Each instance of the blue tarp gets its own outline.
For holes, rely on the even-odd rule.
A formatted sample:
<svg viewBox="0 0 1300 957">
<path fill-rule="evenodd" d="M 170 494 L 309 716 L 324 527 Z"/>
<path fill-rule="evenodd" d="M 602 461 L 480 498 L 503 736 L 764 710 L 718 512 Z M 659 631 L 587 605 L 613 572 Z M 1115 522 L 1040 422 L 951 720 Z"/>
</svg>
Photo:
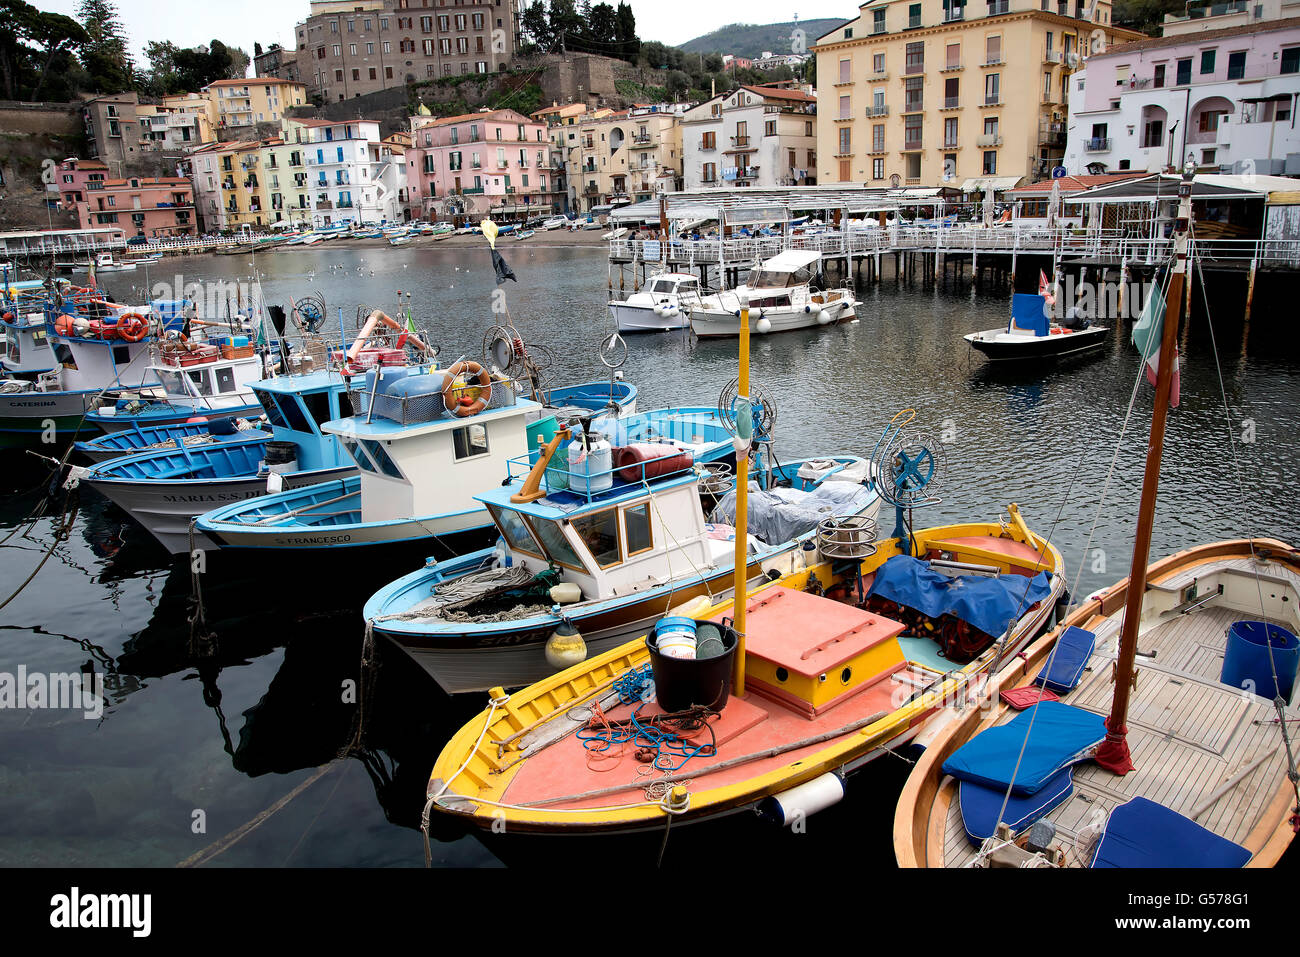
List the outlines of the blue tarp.
<svg viewBox="0 0 1300 957">
<path fill-rule="evenodd" d="M 1009 325 L 1009 331 L 1033 332 L 1035 336 L 1047 336 L 1050 332 L 1050 322 L 1045 309 L 1045 299 L 1042 295 L 1015 293 L 1012 299 L 1012 316 Z"/>
<path fill-rule="evenodd" d="M 1072 768 L 1067 767 L 1057 773 L 1033 795 L 1025 796 L 1010 795 L 1003 810 L 1006 788 L 994 789 L 967 781 L 959 782 L 959 803 L 968 840 L 977 846 L 995 833 L 1000 811 L 1004 823 L 1008 824 L 1013 834 L 1019 834 L 1068 798 L 1073 791 Z"/>
<path fill-rule="evenodd" d="M 927 562 L 905 555 L 889 558 L 877 571 L 869 596 L 877 596 L 917 610 L 934 619 L 947 612 L 997 639 L 1032 605 L 1049 596 L 1051 588 L 1047 572 L 1040 572 L 1031 579 L 1021 575 L 1003 575 L 995 578 L 978 575 L 951 577 L 932 570 Z"/>
<path fill-rule="evenodd" d="M 1027 795 L 1036 793 L 1062 769 L 1078 761 L 1105 737 L 1104 718 L 1100 715 L 1058 702 L 1041 702 L 1037 706 L 1020 713 L 1010 722 L 990 728 L 967 742 L 944 762 L 943 771 L 962 781 L 970 781 L 995 789 L 1006 789 L 1015 777 L 1012 794 Z"/>
<path fill-rule="evenodd" d="M 1145 798 L 1136 797 L 1112 811 L 1090 866 L 1097 868 L 1239 868 L 1249 863 L 1251 855 L 1248 850 L 1200 826 L 1190 819 Z"/>
</svg>

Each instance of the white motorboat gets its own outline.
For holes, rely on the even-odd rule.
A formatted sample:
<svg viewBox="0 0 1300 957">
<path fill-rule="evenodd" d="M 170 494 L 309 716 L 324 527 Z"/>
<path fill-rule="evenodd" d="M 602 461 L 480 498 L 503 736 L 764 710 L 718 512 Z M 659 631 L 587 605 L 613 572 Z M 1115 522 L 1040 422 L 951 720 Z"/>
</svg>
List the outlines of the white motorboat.
<svg viewBox="0 0 1300 957">
<path fill-rule="evenodd" d="M 806 250 L 787 250 L 766 261 L 751 273 L 746 283 L 734 290 L 705 297 L 689 310 L 691 327 L 699 338 L 738 336 L 743 297 L 748 299 L 750 332 L 761 334 L 807 328 L 854 320 L 856 300 L 849 288 L 814 289 L 812 285 L 820 280 L 822 253 Z"/>
<path fill-rule="evenodd" d="M 649 278 L 643 290 L 634 293 L 625 300 L 610 301 L 608 307 L 620 333 L 663 331 L 682 329 L 690 325 L 689 309 L 701 303 L 699 280 L 690 274 L 665 272 Z"/>
</svg>

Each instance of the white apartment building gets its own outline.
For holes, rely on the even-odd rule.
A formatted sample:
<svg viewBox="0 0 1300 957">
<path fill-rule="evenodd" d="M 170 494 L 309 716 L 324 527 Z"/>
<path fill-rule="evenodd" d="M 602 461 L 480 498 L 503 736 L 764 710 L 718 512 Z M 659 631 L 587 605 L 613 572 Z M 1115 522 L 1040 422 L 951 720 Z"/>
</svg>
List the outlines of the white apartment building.
<svg viewBox="0 0 1300 957">
<path fill-rule="evenodd" d="M 816 96 L 796 90 L 759 86 L 743 86 L 731 92 L 720 94 L 684 112 L 681 121 L 684 190 L 714 187 L 769 187 L 816 184 Z"/>
<path fill-rule="evenodd" d="M 400 222 L 403 218 L 403 204 L 406 185 L 405 160 L 381 142 L 379 122 L 362 120 L 336 121 L 320 119 L 285 119 L 285 143 L 303 148 L 307 166 L 307 182 L 311 195 L 312 225 L 319 227 L 349 221 L 361 223 Z"/>
</svg>

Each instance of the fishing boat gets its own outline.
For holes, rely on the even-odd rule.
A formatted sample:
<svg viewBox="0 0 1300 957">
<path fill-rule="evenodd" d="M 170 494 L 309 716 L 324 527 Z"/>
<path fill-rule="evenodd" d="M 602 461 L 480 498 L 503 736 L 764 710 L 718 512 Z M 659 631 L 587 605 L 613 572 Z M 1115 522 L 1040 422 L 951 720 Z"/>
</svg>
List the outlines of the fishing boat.
<svg viewBox="0 0 1300 957">
<path fill-rule="evenodd" d="M 252 385 L 266 374 L 264 359 L 248 341 L 247 337 L 218 337 L 206 340 L 193 340 L 183 337 L 166 337 L 157 343 L 157 359 L 148 365 L 149 374 L 160 382 L 163 391 L 154 398 L 132 397 L 107 401 L 86 413 L 86 422 L 108 433 L 140 427 L 175 424 L 197 417 L 209 418 L 259 416 L 262 412 Z"/>
<path fill-rule="evenodd" d="M 644 632 L 673 607 L 699 596 L 724 597 L 732 586 L 736 528 L 703 510 L 702 499 L 713 501 L 717 489 L 700 483 L 715 475 L 706 464 L 732 454 L 731 438 L 717 419 L 708 422 L 716 437 L 699 448 L 700 470 L 692 450 L 677 441 L 646 447 L 646 457 L 602 472 L 550 464 L 546 455 L 531 468 L 547 491 L 544 498 L 519 503 L 526 479 L 479 495 L 502 537 L 498 546 L 426 566 L 385 586 L 364 604 L 368 627 L 394 641 L 450 694 L 497 687 L 518 688 L 556 673 L 553 636 L 576 628 L 587 654 L 600 654 Z M 871 519 L 880 501 L 866 479 L 866 460 L 847 454 L 815 461 L 827 465 L 809 477 L 799 477 L 809 463 L 798 460 L 777 466 L 752 493 L 770 503 L 766 524 L 749 526 L 748 580 L 757 584 L 767 573 L 788 571 L 824 518 Z M 734 491 L 719 506 L 735 522 Z M 587 490 L 605 478 L 609 488 L 598 494 Z M 562 605 L 551 607 L 563 589 L 570 589 Z"/>
<path fill-rule="evenodd" d="M 914 867 L 1040 867 L 1144 868 L 1267 867 L 1276 863 L 1300 827 L 1300 800 L 1293 731 L 1300 719 L 1295 681 L 1300 649 L 1300 551 L 1277 540 L 1248 538 L 1194 547 L 1148 566 L 1168 410 L 1174 398 L 1176 347 L 1186 273 L 1194 164 L 1188 163 L 1180 185 L 1167 299 L 1153 295 L 1134 333 L 1145 367 L 1156 361 L 1155 396 L 1129 578 L 1092 596 L 997 677 L 996 706 L 967 714 L 932 742 L 908 778 L 894 822 L 895 852 L 900 865 Z"/>
<path fill-rule="evenodd" d="M 1061 322 L 1053 321 L 1045 297 L 1041 295 L 1017 293 L 1012 296 L 1011 316 L 1006 327 L 967 334 L 962 338 L 972 347 L 994 361 L 1043 361 L 1073 355 L 1100 348 L 1104 343 L 1108 328 L 1072 314 Z"/>
<path fill-rule="evenodd" d="M 697 337 L 732 337 L 737 335 L 743 300 L 747 302 L 750 332 L 763 334 L 828 325 L 853 320 L 856 301 L 850 289 L 814 290 L 813 284 L 821 274 L 821 252 L 791 249 L 767 260 L 737 289 L 704 297 L 689 309 L 691 328 Z"/>
<path fill-rule="evenodd" d="M 245 419 L 220 418 L 161 426 L 133 427 L 101 435 L 89 440 L 76 441 L 74 447 L 93 462 L 102 462 L 125 455 L 153 450 L 174 449 L 182 445 L 188 448 L 202 445 L 241 440 L 249 437 L 247 433 L 257 428 Z"/>
<path fill-rule="evenodd" d="M 45 318 L 44 336 L 58 363 L 50 372 L 34 369 L 0 380 L 0 432 L 19 437 L 43 436 L 59 441 L 99 430 L 85 420 L 104 398 L 148 399 L 158 393 L 162 386 L 148 363 L 151 347 L 161 327 L 146 307 L 131 307 L 107 302 L 93 293 L 81 289 L 72 296 L 45 300 L 41 305 Z M 40 332 L 30 321 L 19 330 L 35 345 Z"/>
<path fill-rule="evenodd" d="M 222 547 L 303 550 L 432 542 L 448 556 L 489 545 L 490 518 L 473 493 L 500 484 L 510 459 L 527 453 L 533 438 L 555 427 L 558 416 L 599 414 L 613 401 L 616 412 L 636 397 L 631 387 L 611 392 L 608 384 L 592 383 L 549 390 L 551 408 L 520 396 L 515 380 L 490 376 L 481 364 L 470 360 L 439 371 L 402 367 L 384 368 L 349 393 L 353 413 L 320 423 L 322 432 L 336 436 L 358 468 L 360 475 L 214 508 L 199 518 L 196 527 Z M 457 385 L 462 376 L 473 376 L 472 385 Z"/>
<path fill-rule="evenodd" d="M 137 269 L 137 263 L 133 261 L 115 261 L 111 253 L 102 253 L 97 256 L 95 261 L 94 268 L 96 272 L 108 272 L 131 271 Z"/>
<path fill-rule="evenodd" d="M 897 416 L 870 457 L 877 491 L 895 510 L 895 536 L 876 542 L 873 527 L 833 519 L 819 527 L 812 554 L 772 570 L 751 587 L 747 544 L 738 537 L 733 558 L 733 592 L 745 598 L 661 619 L 653 633 L 591 658 L 513 694 L 493 687 L 488 708 L 459 730 L 438 756 L 430 776 L 425 821 L 435 809 L 485 830 L 484 839 L 517 844 L 539 834 L 603 835 L 648 831 L 658 842 L 672 824 L 705 821 L 751 808 L 783 824 L 802 819 L 842 798 L 845 778 L 885 751 L 914 739 L 947 704 L 964 699 L 980 677 L 1016 655 L 1051 619 L 1064 588 L 1060 553 L 1029 529 L 1014 504 L 1007 520 L 911 529 L 907 515 L 932 497 L 939 450 L 932 441 L 907 434 Z M 747 489 L 749 441 L 748 323 L 740 331 L 741 380 L 736 391 L 737 489 Z M 738 515 L 748 513 L 748 494 L 738 497 Z"/>
<path fill-rule="evenodd" d="M 219 441 L 193 444 L 183 440 L 109 459 L 77 476 L 126 511 L 172 554 L 188 553 L 193 547 L 213 548 L 216 544 L 190 529 L 195 517 L 217 506 L 265 495 L 270 490 L 299 489 L 356 475 L 356 465 L 335 436 L 322 431 L 322 423 L 349 413 L 349 379 L 337 371 L 325 370 L 299 375 L 282 376 L 253 383 L 254 391 L 271 424 L 270 432 L 249 429 Z"/>
<path fill-rule="evenodd" d="M 611 301 L 608 307 L 619 333 L 665 331 L 690 327 L 690 309 L 701 304 L 699 279 L 687 273 L 664 272 L 647 279 L 644 289 L 634 293 L 626 299 Z"/>
<path fill-rule="evenodd" d="M 525 240 L 530 238 L 535 235 L 535 231 L 531 229 L 523 229 L 514 235 L 514 240 Z"/>
<path fill-rule="evenodd" d="M 0 305 L 0 329 L 4 336 L 3 349 L 0 353 L 0 376 L 22 379 L 53 372 L 59 364 L 48 334 L 44 295 L 40 292 L 21 292 L 15 290 L 13 294 L 6 292 Z"/>
</svg>

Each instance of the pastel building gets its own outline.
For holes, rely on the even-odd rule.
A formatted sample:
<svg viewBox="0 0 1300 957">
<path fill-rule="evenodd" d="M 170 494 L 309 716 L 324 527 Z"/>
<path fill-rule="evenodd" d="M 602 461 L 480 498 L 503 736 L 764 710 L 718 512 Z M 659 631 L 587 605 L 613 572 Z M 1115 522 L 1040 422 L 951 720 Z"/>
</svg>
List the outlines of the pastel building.
<svg viewBox="0 0 1300 957">
<path fill-rule="evenodd" d="M 305 84 L 269 77 L 219 80 L 204 86 L 202 92 L 208 96 L 216 113 L 216 122 L 219 127 L 232 128 L 252 126 L 258 123 L 280 123 L 289 108 L 303 105 L 308 101 Z"/>
<path fill-rule="evenodd" d="M 86 190 L 84 200 L 77 204 L 81 228 L 120 227 L 128 238 L 139 236 L 150 240 L 197 234 L 193 190 L 189 181 L 180 177 L 155 178 L 131 177 L 123 179 L 102 179 L 102 184 Z"/>
<path fill-rule="evenodd" d="M 108 178 L 108 166 L 100 160 L 70 157 L 60 162 L 58 172 L 58 185 L 63 205 L 67 209 L 76 209 L 78 204 L 84 202 L 89 191 L 102 189 L 105 182 Z"/>
<path fill-rule="evenodd" d="M 551 192 L 551 146 L 545 124 L 508 108 L 442 118 L 412 116 L 412 145 L 405 153 L 408 202 L 414 213 L 424 219 L 493 215 L 509 217 L 552 211 Z"/>
<path fill-rule="evenodd" d="M 373 224 L 402 221 L 406 201 L 407 173 L 404 156 L 382 141 L 379 122 L 367 120 L 284 119 L 284 141 L 286 145 L 300 150 L 307 166 L 307 185 L 311 192 L 312 223 L 317 227 L 346 222 Z"/>
<path fill-rule="evenodd" d="M 1300 137 L 1295 118 L 1300 88 L 1300 17 L 1142 40 L 1108 48 L 1089 57 L 1086 70 L 1073 78 L 1070 93 L 1070 126 L 1065 165 L 1071 173 L 1136 171 L 1157 172 L 1169 166 L 1181 167 L 1190 157 L 1203 171 L 1300 175 Z"/>
<path fill-rule="evenodd" d="M 677 113 L 655 107 L 635 107 L 621 112 L 599 110 L 582 117 L 576 128 L 560 132 L 567 137 L 566 174 L 576 208 L 589 211 L 598 206 L 651 199 L 660 186 L 670 191 L 679 188 L 682 174 L 683 154 L 681 118 Z"/>
<path fill-rule="evenodd" d="M 688 190 L 715 187 L 772 187 L 817 184 L 818 97 L 799 90 L 765 86 L 744 86 L 718 95 L 686 111 L 681 117 L 681 140 L 683 152 L 683 189 Z"/>
</svg>

